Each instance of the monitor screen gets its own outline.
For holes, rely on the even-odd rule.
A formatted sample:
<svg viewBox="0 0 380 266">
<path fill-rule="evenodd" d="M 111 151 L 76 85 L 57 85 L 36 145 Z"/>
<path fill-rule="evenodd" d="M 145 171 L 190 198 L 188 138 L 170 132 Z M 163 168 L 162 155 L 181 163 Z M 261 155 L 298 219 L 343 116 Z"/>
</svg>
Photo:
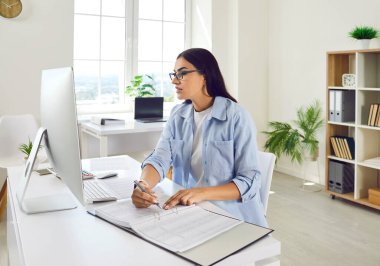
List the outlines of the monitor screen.
<svg viewBox="0 0 380 266">
<path fill-rule="evenodd" d="M 21 209 L 28 213 L 34 213 L 52 211 L 75 208 L 77 204 L 70 193 L 63 193 L 59 195 L 51 195 L 43 197 L 27 198 L 25 196 L 33 167 L 40 143 L 44 145 L 51 166 L 56 174 L 66 185 L 81 204 L 84 204 L 83 193 L 83 183 L 81 173 L 81 169 L 80 150 L 75 97 L 74 86 L 73 71 L 71 67 L 65 68 L 42 70 L 41 88 L 41 128 L 38 130 L 36 138 L 33 144 L 33 148 L 25 167 L 24 177 L 21 179 L 17 194 Z"/>
<path fill-rule="evenodd" d="M 83 182 L 81 176 L 81 164 L 80 155 L 79 136 L 76 107 L 76 103 L 74 85 L 73 71 L 71 67 L 65 68 L 42 70 L 41 89 L 41 126 L 46 129 L 45 142 L 45 146 L 50 163 L 55 172 L 63 181 L 80 202 L 83 203 Z"/>
</svg>

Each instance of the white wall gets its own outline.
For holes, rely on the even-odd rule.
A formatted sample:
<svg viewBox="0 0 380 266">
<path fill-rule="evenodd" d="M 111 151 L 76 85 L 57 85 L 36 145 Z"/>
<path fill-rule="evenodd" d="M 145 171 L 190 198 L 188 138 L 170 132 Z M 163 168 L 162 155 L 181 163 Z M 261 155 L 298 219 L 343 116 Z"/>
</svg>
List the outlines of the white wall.
<svg viewBox="0 0 380 266">
<path fill-rule="evenodd" d="M 268 34 L 268 0 L 238 0 L 238 15 L 238 70 L 236 72 L 238 83 L 238 88 L 239 102 L 251 113 L 256 125 L 258 134 L 258 142 L 259 148 L 263 147 L 264 141 L 264 136 L 261 132 L 265 130 L 268 119 L 268 90 Z"/>
<path fill-rule="evenodd" d="M 380 19 L 379 15 L 380 1 L 376 0 L 336 0 L 332 1 L 326 0 L 311 1 L 299 0 L 269 0 L 269 77 L 268 81 L 269 99 L 269 121 L 289 121 L 296 118 L 296 109 L 302 105 L 310 104 L 313 99 L 319 99 L 323 104 L 325 111 L 326 93 L 326 51 L 358 49 L 359 45 L 353 40 L 347 37 L 349 31 L 356 25 L 369 25 L 380 29 Z M 320 135 L 320 148 L 319 171 L 320 180 L 317 180 L 318 169 L 316 164 L 310 165 L 306 172 L 311 173 L 311 178 L 320 183 L 324 183 L 325 168 L 324 164 L 325 150 L 325 130 L 321 130 Z M 304 170 L 285 159 L 281 159 L 277 164 L 277 169 L 287 173 L 301 177 Z M 379 42 L 373 40 L 372 47 L 380 47 Z"/>
<path fill-rule="evenodd" d="M 192 20 L 193 24 L 192 32 L 193 36 L 192 47 L 203 47 L 211 50 L 217 59 L 225 80 L 227 87 L 230 92 L 252 115 L 259 133 L 258 138 L 259 145 L 261 148 L 264 142 L 264 137 L 260 132 L 266 129 L 268 104 L 267 89 L 268 71 L 267 67 L 268 57 L 268 5 L 266 0 L 214 0 L 202 1 L 198 0 L 193 2 L 193 16 Z"/>
<path fill-rule="evenodd" d="M 40 115 L 39 105 L 41 69 L 59 67 L 72 65 L 73 51 L 73 0 L 66 1 L 56 0 L 43 1 L 37 0 L 23 1 L 23 10 L 19 17 L 12 19 L 6 19 L 0 16 L 0 98 L 0 115 L 7 114 L 13 114 L 32 113 L 39 121 Z"/>
</svg>

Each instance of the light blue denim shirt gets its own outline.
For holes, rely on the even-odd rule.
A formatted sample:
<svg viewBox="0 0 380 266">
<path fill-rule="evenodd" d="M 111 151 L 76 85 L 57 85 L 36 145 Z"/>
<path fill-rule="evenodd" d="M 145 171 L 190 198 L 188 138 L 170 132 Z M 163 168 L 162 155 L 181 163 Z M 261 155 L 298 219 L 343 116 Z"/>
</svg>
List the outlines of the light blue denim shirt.
<svg viewBox="0 0 380 266">
<path fill-rule="evenodd" d="M 267 226 L 259 191 L 261 185 L 257 154 L 256 131 L 254 124 L 248 112 L 235 102 L 223 97 L 216 97 L 209 117 L 204 121 L 203 130 L 202 156 L 204 172 L 204 183 L 210 186 L 222 185 L 232 181 L 239 189 L 241 196 L 241 200 L 217 201 L 212 202 L 239 219 L 263 226 Z M 147 157 L 142 166 L 150 164 L 159 172 L 162 181 L 168 171 L 169 167 L 173 164 L 173 181 L 186 188 L 193 188 L 195 181 L 190 172 L 194 122 L 192 104 L 183 103 L 174 107 L 159 141 L 151 155 Z"/>
</svg>

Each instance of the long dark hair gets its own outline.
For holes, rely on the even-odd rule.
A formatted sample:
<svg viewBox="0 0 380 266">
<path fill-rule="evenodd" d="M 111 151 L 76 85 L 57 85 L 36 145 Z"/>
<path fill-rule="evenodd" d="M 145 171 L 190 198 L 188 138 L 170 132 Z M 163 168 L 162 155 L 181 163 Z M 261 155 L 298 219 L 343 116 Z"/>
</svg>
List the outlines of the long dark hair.
<svg viewBox="0 0 380 266">
<path fill-rule="evenodd" d="M 212 53 L 205 49 L 201 48 L 191 48 L 184 51 L 178 55 L 177 59 L 182 57 L 194 66 L 198 71 L 199 69 L 200 74 L 204 75 L 206 81 L 207 93 L 212 97 L 221 96 L 229 99 L 237 103 L 237 100 L 229 94 L 225 85 L 224 79 L 222 75 L 216 59 L 215 58 Z"/>
</svg>

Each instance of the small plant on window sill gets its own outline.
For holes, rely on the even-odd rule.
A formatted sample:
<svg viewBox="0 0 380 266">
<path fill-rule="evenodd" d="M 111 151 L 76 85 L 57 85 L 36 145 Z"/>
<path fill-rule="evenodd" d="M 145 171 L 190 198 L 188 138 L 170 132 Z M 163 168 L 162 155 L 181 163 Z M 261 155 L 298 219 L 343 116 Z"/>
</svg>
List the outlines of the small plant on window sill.
<svg viewBox="0 0 380 266">
<path fill-rule="evenodd" d="M 127 96 L 134 97 L 141 97 L 154 96 L 156 91 L 154 87 L 153 88 L 154 81 L 153 77 L 149 75 L 145 74 L 146 75 L 138 75 L 134 76 L 133 80 L 131 80 L 131 84 L 125 88 L 125 92 Z M 149 82 L 144 82 L 144 77 L 145 77 L 151 81 Z"/>
</svg>

